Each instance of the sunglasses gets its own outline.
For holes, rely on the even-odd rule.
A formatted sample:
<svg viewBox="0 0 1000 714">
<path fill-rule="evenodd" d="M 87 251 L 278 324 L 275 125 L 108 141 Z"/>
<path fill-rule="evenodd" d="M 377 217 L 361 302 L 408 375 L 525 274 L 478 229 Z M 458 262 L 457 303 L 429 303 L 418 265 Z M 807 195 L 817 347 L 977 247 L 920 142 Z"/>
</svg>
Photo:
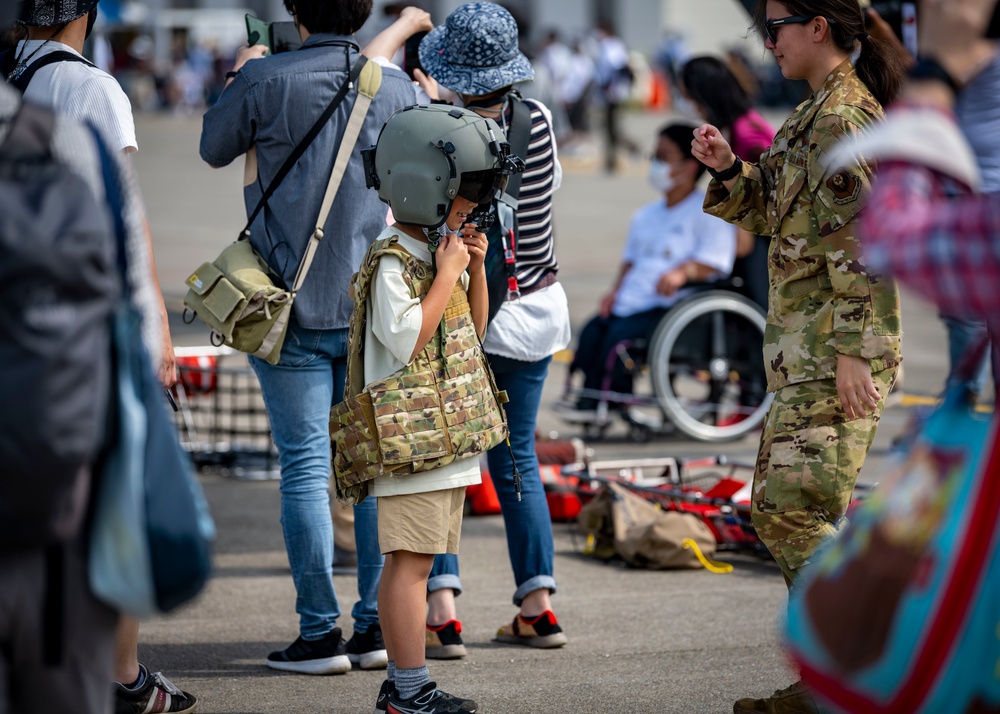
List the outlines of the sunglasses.
<svg viewBox="0 0 1000 714">
<path fill-rule="evenodd" d="M 803 24 L 815 19 L 819 15 L 794 15 L 786 17 L 768 20 L 763 23 L 763 32 L 765 39 L 770 41 L 772 45 L 777 43 L 777 28 L 785 25 L 796 24 Z M 836 24 L 836 20 L 825 18 L 829 24 Z"/>
</svg>

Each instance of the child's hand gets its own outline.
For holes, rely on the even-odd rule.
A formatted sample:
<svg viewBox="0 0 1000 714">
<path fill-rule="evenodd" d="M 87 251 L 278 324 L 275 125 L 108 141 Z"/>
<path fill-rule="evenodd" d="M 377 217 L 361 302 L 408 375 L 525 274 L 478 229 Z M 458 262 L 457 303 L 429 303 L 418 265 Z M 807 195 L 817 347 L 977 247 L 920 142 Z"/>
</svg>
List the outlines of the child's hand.
<svg viewBox="0 0 1000 714">
<path fill-rule="evenodd" d="M 438 274 L 446 276 L 454 282 L 457 282 L 462 273 L 470 263 L 470 256 L 469 251 L 461 237 L 457 235 L 447 235 L 442 240 L 435 253 L 435 258 Z"/>
<path fill-rule="evenodd" d="M 471 274 L 484 268 L 484 264 L 488 243 L 486 235 L 478 230 L 476 223 L 467 223 L 462 226 L 460 234 L 465 245 L 469 252 L 470 258 L 468 267 Z"/>
</svg>

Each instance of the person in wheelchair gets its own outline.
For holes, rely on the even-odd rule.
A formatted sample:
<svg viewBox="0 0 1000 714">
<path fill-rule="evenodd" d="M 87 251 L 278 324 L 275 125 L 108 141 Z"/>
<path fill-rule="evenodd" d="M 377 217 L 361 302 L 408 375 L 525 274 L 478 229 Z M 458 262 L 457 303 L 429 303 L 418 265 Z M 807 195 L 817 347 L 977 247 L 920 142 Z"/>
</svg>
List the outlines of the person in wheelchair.
<svg viewBox="0 0 1000 714">
<path fill-rule="evenodd" d="M 612 356 L 623 343 L 647 340 L 661 319 L 672 306 L 693 292 L 688 283 L 709 281 L 728 276 L 732 269 L 736 251 L 736 231 L 734 227 L 701 211 L 706 191 L 698 185 L 706 167 L 692 156 L 690 137 L 693 125 L 677 122 L 666 125 L 658 132 L 648 180 L 663 196 L 637 210 L 633 215 L 618 277 L 613 287 L 600 301 L 598 314 L 587 323 L 580 335 L 570 374 L 580 371 L 584 374 L 583 389 L 575 403 L 560 406 L 561 416 L 569 422 L 590 423 L 597 419 L 596 409 L 605 385 L 606 370 L 611 369 L 610 392 L 631 393 L 632 378 L 619 359 Z"/>
</svg>

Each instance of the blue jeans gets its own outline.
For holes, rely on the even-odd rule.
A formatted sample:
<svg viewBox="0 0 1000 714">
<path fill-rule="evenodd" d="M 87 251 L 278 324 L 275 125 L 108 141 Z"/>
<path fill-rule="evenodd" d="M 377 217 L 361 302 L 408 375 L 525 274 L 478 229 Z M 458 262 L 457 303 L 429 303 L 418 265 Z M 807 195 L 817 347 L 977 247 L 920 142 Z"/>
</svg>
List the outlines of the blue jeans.
<svg viewBox="0 0 1000 714">
<path fill-rule="evenodd" d="M 963 376 L 958 373 L 963 364 L 967 352 L 975 348 L 981 338 L 989 333 L 987 325 L 981 321 L 950 316 L 942 314 L 941 317 L 947 330 L 949 357 L 949 371 L 946 383 L 949 387 L 959 383 L 974 397 L 978 397 L 983 390 L 988 375 L 990 361 L 989 348 L 984 355 L 980 364 L 972 366 L 971 372 Z"/>
<path fill-rule="evenodd" d="M 329 491 L 331 467 L 331 445 L 328 426 L 331 406 L 342 401 L 346 370 L 347 330 L 309 330 L 298 325 L 293 314 L 278 365 L 253 357 L 249 358 L 260 383 L 281 470 L 281 523 L 296 593 L 296 610 L 300 617 L 300 635 L 307 640 L 319 639 L 332 630 L 341 612 L 332 579 L 333 531 Z M 358 566 L 358 601 L 352 610 L 355 631 L 364 632 L 378 622 L 377 595 L 384 561 L 378 546 L 376 503 L 374 497 L 354 508 Z"/>
<path fill-rule="evenodd" d="M 535 428 L 543 388 L 551 358 L 547 357 L 536 362 L 516 362 L 512 360 L 497 361 L 496 380 L 500 390 L 506 390 L 510 401 L 504 406 L 510 431 L 510 442 L 522 479 L 522 500 L 518 502 L 514 487 L 513 468 L 506 444 L 499 445 L 487 453 L 490 475 L 497 492 L 505 525 L 509 556 L 516 584 L 512 602 L 519 607 L 525 596 L 544 587 L 554 594 L 557 588 L 553 573 L 554 549 L 551 519 L 535 453 Z M 450 587 L 459 595 L 461 588 L 457 555 L 436 555 L 428 584 L 428 592 Z"/>
</svg>

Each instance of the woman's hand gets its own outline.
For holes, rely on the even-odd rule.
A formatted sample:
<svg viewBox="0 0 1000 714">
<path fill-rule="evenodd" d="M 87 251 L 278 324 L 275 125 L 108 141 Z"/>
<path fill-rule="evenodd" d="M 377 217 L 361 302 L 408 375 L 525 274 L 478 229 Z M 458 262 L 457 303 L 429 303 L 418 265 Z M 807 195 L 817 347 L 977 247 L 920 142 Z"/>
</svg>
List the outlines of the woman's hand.
<svg viewBox="0 0 1000 714">
<path fill-rule="evenodd" d="M 599 315 L 604 318 L 610 317 L 610 315 L 616 300 L 616 291 L 612 290 L 602 297 L 599 303 Z"/>
<path fill-rule="evenodd" d="M 852 420 L 865 417 L 869 412 L 874 414 L 878 407 L 878 402 L 881 397 L 874 383 L 868 361 L 860 357 L 838 354 L 836 374 L 836 382 L 839 399 L 848 419 Z"/>
<path fill-rule="evenodd" d="M 414 80 L 417 84 L 431 100 L 440 100 L 440 92 L 438 83 L 434 79 L 418 68 L 414 68 L 413 73 Z"/>
<path fill-rule="evenodd" d="M 457 235 L 450 234 L 443 237 L 435 253 L 435 260 L 438 274 L 446 276 L 454 282 L 457 282 L 463 271 L 470 265 L 470 253 L 463 240 Z"/>
<path fill-rule="evenodd" d="M 461 227 L 460 234 L 469 254 L 469 262 L 468 266 L 470 273 L 475 273 L 484 269 L 484 264 L 488 243 L 486 235 L 478 230 L 476 223 L 466 223 Z"/>
<path fill-rule="evenodd" d="M 718 171 L 723 171 L 732 167 L 736 158 L 729 144 L 716 127 L 710 124 L 705 124 L 694 130 L 694 138 L 692 142 L 692 152 L 695 158 L 708 167 Z"/>
</svg>

